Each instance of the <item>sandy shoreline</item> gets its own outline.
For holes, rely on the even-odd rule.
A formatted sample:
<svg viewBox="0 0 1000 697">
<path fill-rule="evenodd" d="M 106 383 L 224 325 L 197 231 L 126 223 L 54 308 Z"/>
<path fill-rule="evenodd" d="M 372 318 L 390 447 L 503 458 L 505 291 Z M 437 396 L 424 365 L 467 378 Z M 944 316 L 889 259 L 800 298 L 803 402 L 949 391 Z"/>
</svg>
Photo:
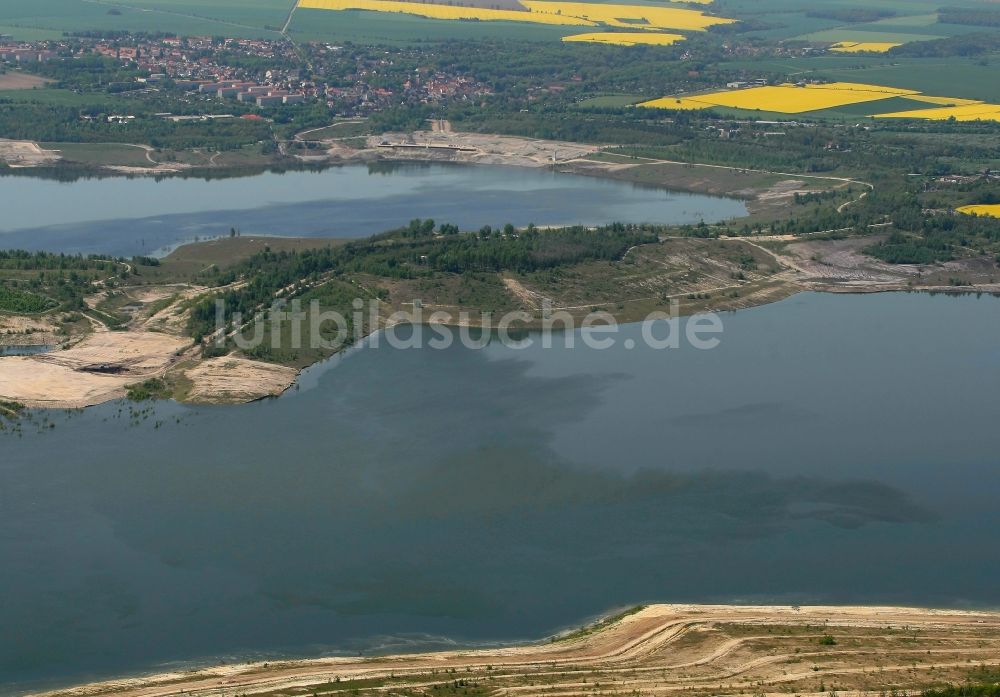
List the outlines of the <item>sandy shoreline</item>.
<svg viewBox="0 0 1000 697">
<path fill-rule="evenodd" d="M 742 693 L 747 686 L 780 685 L 815 679 L 822 672 L 823 682 L 881 675 L 882 685 L 889 684 L 884 676 L 913 671 L 913 655 L 935 656 L 930 671 L 1000 665 L 1000 612 L 866 606 L 756 606 L 660 604 L 542 643 L 521 646 L 361 658 L 342 657 L 228 665 L 88 684 L 44 693 L 48 697 L 115 695 L 135 697 L 345 693 L 360 679 L 380 695 L 390 688 L 410 690 L 452 681 L 451 675 L 478 676 L 469 680 L 498 681 L 496 694 L 573 694 L 591 692 L 578 681 L 582 672 L 596 672 L 616 680 L 645 682 L 648 692 L 715 690 L 721 679 L 729 683 L 721 693 Z M 779 652 L 778 644 L 797 641 L 810 649 L 808 655 L 800 648 L 787 655 Z M 894 646 L 874 652 L 856 650 L 862 643 L 888 642 Z M 565 681 L 560 690 L 534 689 L 539 682 Z M 804 671 L 797 672 L 787 669 L 803 656 L 810 656 Z M 911 676 L 904 678 L 916 687 L 924 678 Z"/>
</svg>

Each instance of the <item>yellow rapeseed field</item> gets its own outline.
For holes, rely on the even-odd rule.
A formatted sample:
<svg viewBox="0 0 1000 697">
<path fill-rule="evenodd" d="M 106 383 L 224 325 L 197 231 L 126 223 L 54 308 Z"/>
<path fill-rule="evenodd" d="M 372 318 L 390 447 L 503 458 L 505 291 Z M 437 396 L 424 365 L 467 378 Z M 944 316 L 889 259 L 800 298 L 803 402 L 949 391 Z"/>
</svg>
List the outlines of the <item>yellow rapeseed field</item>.
<svg viewBox="0 0 1000 697">
<path fill-rule="evenodd" d="M 367 10 L 380 12 L 410 14 L 434 19 L 455 20 L 510 21 L 557 25 L 586 26 L 597 26 L 595 22 L 571 15 L 547 14 L 522 11 L 467 7 L 388 0 L 299 0 L 299 7 L 310 9 L 339 10 Z"/>
<path fill-rule="evenodd" d="M 684 36 L 676 34 L 662 33 L 648 31 L 646 32 L 604 32 L 586 33 L 562 37 L 562 42 L 591 42 L 625 46 L 644 45 L 671 45 L 677 42 L 685 40 Z"/>
<path fill-rule="evenodd" d="M 521 0 L 521 4 L 528 8 L 532 14 L 552 14 L 582 18 L 600 24 L 612 27 L 630 29 L 669 29 L 695 31 L 702 31 L 712 26 L 734 23 L 734 20 L 706 15 L 702 11 L 672 7 L 625 5 L 582 2 L 565 2 L 545 0 Z"/>
<path fill-rule="evenodd" d="M 894 96 L 909 95 L 919 94 L 914 90 L 904 89 L 860 83 L 842 82 L 832 82 L 834 83 L 811 84 L 805 85 L 806 89 L 832 90 L 837 91 L 879 93 L 883 93 Z"/>
<path fill-rule="evenodd" d="M 665 98 L 639 104 L 645 107 L 679 109 L 697 109 L 715 106 L 793 114 L 833 108 L 847 105 L 887 99 L 910 92 L 905 90 L 853 83 L 832 83 L 823 85 L 808 85 L 803 87 L 791 85 L 767 86 L 689 96 L 678 103 L 675 98 Z"/>
<path fill-rule="evenodd" d="M 833 45 L 830 49 L 832 52 L 845 53 L 885 53 L 890 49 L 902 45 L 901 43 L 878 42 L 840 42 Z"/>
<path fill-rule="evenodd" d="M 945 106 L 960 106 L 982 104 L 982 101 L 978 100 L 967 99 L 947 97 L 930 96 L 929 95 L 908 95 L 907 98 L 916 101 Z"/>
<path fill-rule="evenodd" d="M 364 10 L 415 15 L 434 19 L 455 20 L 509 21 L 572 26 L 606 26 L 633 30 L 640 29 L 671 29 L 693 31 L 702 31 L 712 26 L 732 23 L 736 20 L 706 15 L 698 10 L 674 7 L 623 5 L 580 2 L 559 2 L 544 0 L 524 0 L 525 11 L 492 9 L 395 0 L 299 0 L 299 7 L 311 9 L 340 10 Z M 704 0 L 691 0 L 700 3 Z"/>
<path fill-rule="evenodd" d="M 649 101 L 638 104 L 639 107 L 655 108 L 679 110 L 699 110 L 709 108 L 715 105 L 706 102 L 691 98 L 673 97 L 665 97 L 658 99 Z"/>
<path fill-rule="evenodd" d="M 912 90 L 859 83 L 836 82 L 798 86 L 788 84 L 722 91 L 681 97 L 666 97 L 641 103 L 640 107 L 682 110 L 700 110 L 714 106 L 789 114 L 796 114 L 900 97 L 936 105 L 932 108 L 877 114 L 875 118 L 898 118 L 943 120 L 954 118 L 959 121 L 1000 121 L 1000 105 L 983 103 L 975 100 L 924 95 Z"/>
<path fill-rule="evenodd" d="M 876 115 L 876 118 L 901 118 L 912 119 L 945 120 L 954 118 L 958 121 L 1000 121 L 1000 105 L 978 103 L 973 104 L 949 107 L 925 109 L 881 114 Z"/>
<path fill-rule="evenodd" d="M 1000 218 L 1000 204 L 994 204 L 984 205 L 970 205 L 961 207 L 957 209 L 958 212 L 966 214 Z"/>
</svg>

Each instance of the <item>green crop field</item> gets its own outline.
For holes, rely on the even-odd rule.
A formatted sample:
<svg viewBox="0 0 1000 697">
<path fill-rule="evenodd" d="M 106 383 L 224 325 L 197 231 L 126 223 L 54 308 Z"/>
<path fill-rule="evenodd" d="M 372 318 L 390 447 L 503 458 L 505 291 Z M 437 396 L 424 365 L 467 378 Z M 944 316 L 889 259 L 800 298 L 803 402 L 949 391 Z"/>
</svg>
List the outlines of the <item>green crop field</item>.
<svg viewBox="0 0 1000 697">
<path fill-rule="evenodd" d="M 543 41 L 548 42 L 557 41 L 563 36 L 580 33 L 581 27 L 530 24 L 517 22 L 443 21 L 401 14 L 360 11 L 334 11 L 299 8 L 295 13 L 290 31 L 296 39 L 322 41 L 346 41 L 399 44 L 410 44 L 428 40 L 490 38 Z"/>
<path fill-rule="evenodd" d="M 977 59 L 957 58 L 939 58 L 935 59 L 895 59 L 891 63 L 881 58 L 881 64 L 861 69 L 846 69 L 826 68 L 816 71 L 815 76 L 833 79 L 917 90 L 929 95 L 976 99 L 997 103 L 1000 99 L 1000 82 L 996 77 L 997 67 L 988 63 L 984 64 Z"/>
<path fill-rule="evenodd" d="M 120 4 L 136 8 L 203 18 L 219 22 L 245 25 L 251 27 L 280 31 L 284 24 L 290 11 L 295 3 L 294 0 L 123 0 Z"/>
<path fill-rule="evenodd" d="M 31 41 L 56 40 L 62 37 L 62 32 L 48 29 L 43 29 L 6 24 L 0 23 L 0 34 L 8 35 L 19 41 Z"/>
<path fill-rule="evenodd" d="M 761 38 L 825 42 L 848 41 L 880 41 L 903 42 L 925 40 L 970 33 L 977 28 L 938 23 L 937 10 L 942 7 L 964 5 L 960 0 L 880 0 L 876 3 L 859 0 L 818 0 L 805 4 L 791 0 L 717 0 L 713 8 L 723 15 L 735 17 L 760 25 L 749 34 Z M 853 10 L 868 10 L 873 9 L 886 13 L 886 17 L 872 21 L 853 22 L 848 18 L 837 19 Z"/>
<path fill-rule="evenodd" d="M 846 26 L 798 36 L 796 40 L 820 43 L 830 43 L 846 41 L 861 42 L 881 42 L 904 43 L 933 40 L 942 37 L 928 34 L 896 33 L 884 31 L 874 31 L 862 30 L 852 26 Z"/>
<path fill-rule="evenodd" d="M 116 30 L 172 32 L 181 35 L 223 35 L 240 38 L 273 37 L 278 33 L 265 27 L 272 26 L 280 29 L 291 6 L 291 0 L 208 0 L 202 3 L 191 0 L 126 0 L 120 3 L 78 0 L 3 0 L 0 4 L 0 25 L 10 29 L 3 29 L 17 38 L 50 38 L 63 32 L 94 30 Z M 38 36 L 37 32 L 45 32 L 46 36 Z"/>
<path fill-rule="evenodd" d="M 1000 99 L 1000 82 L 996 78 L 996 66 L 980 58 L 949 57 L 945 58 L 902 58 L 889 55 L 875 55 L 867 56 L 846 54 L 798 58 L 731 61 L 719 64 L 722 70 L 744 70 L 776 75 L 786 75 L 790 79 L 812 78 L 880 85 L 919 91 L 927 95 L 975 99 L 997 103 Z"/>
</svg>

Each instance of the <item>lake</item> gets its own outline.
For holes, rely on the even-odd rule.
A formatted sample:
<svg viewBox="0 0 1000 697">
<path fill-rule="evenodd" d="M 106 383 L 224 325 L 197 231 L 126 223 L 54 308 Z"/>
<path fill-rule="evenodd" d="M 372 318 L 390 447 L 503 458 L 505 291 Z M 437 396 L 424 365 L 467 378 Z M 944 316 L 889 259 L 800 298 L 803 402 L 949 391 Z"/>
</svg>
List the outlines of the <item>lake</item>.
<svg viewBox="0 0 1000 697">
<path fill-rule="evenodd" d="M 228 235 L 233 226 L 245 234 L 309 237 L 362 237 L 404 225 L 414 218 L 430 218 L 459 225 L 464 229 L 478 229 L 484 225 L 599 225 L 613 222 L 682 224 L 713 223 L 747 214 L 742 200 L 677 192 L 613 180 L 517 167 L 405 163 L 381 163 L 374 165 L 351 165 L 316 171 L 299 171 L 210 180 L 190 178 L 93 178 L 66 182 L 26 176 L 0 177 L 0 248 L 130 256 L 154 253 L 182 242 Z"/>
<path fill-rule="evenodd" d="M 969 607 L 1000 606 L 997 396 L 1000 392 L 1000 300 L 990 298 L 893 294 L 861 296 L 802 294 L 775 304 L 724 316 L 722 343 L 715 350 L 626 348 L 621 339 L 640 336 L 638 325 L 625 325 L 613 350 L 510 348 L 495 343 L 482 350 L 364 348 L 306 371 L 299 387 L 280 399 L 239 407 L 195 408 L 166 403 L 136 409 L 116 403 L 80 412 L 47 414 L 0 438 L 0 685 L 14 693 L 49 685 L 190 664 L 271 656 L 390 651 L 536 639 L 617 606 L 642 602 L 875 603 Z"/>
</svg>

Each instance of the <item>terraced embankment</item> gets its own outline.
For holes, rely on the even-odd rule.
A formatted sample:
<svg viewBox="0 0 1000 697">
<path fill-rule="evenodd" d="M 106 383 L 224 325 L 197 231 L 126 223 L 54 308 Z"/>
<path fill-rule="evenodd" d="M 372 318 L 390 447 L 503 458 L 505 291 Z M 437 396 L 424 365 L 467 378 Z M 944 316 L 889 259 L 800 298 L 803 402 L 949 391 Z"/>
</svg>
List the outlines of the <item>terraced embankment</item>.
<svg viewBox="0 0 1000 697">
<path fill-rule="evenodd" d="M 505 648 L 369 658 L 341 658 L 236 665 L 94 684 L 53 692 L 49 696 L 126 695 L 133 697 L 251 695 L 505 695 L 666 694 L 705 695 L 830 694 L 855 695 L 895 690 L 908 691 L 974 678 L 1000 664 L 1000 613 L 881 607 L 803 607 L 654 605 L 543 644 Z"/>
</svg>

